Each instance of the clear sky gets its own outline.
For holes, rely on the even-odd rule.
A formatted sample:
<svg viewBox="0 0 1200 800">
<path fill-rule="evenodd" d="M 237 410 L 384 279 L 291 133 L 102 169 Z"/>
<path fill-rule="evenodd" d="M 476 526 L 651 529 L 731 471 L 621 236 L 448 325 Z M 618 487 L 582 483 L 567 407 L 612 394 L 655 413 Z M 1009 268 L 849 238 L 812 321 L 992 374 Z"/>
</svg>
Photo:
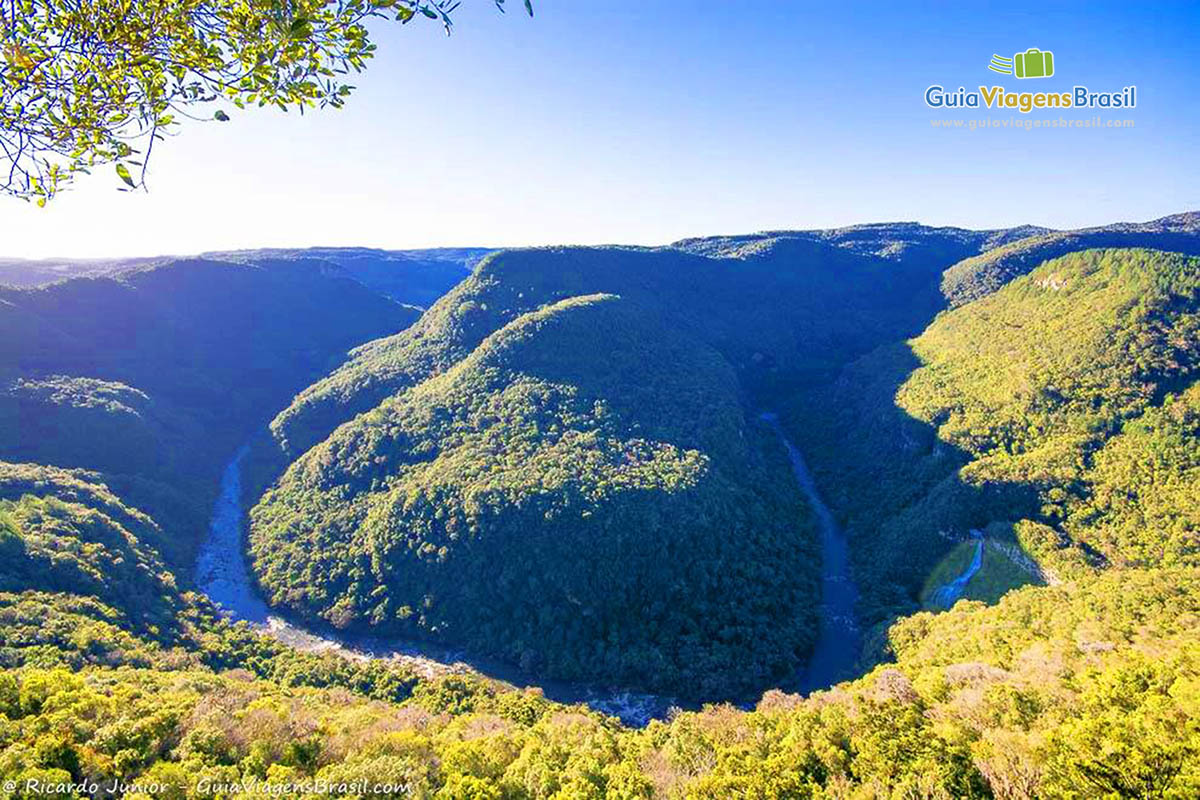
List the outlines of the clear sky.
<svg viewBox="0 0 1200 800">
<path fill-rule="evenodd" d="M 1067 7 L 1037 0 L 972 7 L 969 3 L 874 4 L 692 0 L 537 0 L 534 20 L 516 6 L 500 16 L 486 0 L 465 0 L 449 39 L 434 24 L 378 25 L 379 52 L 344 111 L 305 115 L 259 110 L 233 114 L 232 123 L 190 123 L 155 153 L 148 194 L 119 194 L 107 169 L 43 209 L 0 198 L 1 255 L 33 257 L 147 255 L 259 246 L 357 245 L 393 248 L 568 243 L 666 243 L 679 237 L 894 220 L 988 228 L 1030 223 L 1068 228 L 1200 209 L 1200 4 L 1090 3 Z M 1134 129 L 938 130 L 931 119 L 1017 118 L 1012 111 L 937 112 L 924 106 L 924 90 L 934 82 L 951 88 L 998 84 L 1010 90 L 1112 90 L 1136 83 L 1139 107 L 1129 112 L 1066 112 L 1064 118 L 1133 118 Z M 1010 55 L 1031 47 L 1054 51 L 1057 75 L 1045 80 L 1019 80 L 987 71 L 991 54 Z"/>
</svg>

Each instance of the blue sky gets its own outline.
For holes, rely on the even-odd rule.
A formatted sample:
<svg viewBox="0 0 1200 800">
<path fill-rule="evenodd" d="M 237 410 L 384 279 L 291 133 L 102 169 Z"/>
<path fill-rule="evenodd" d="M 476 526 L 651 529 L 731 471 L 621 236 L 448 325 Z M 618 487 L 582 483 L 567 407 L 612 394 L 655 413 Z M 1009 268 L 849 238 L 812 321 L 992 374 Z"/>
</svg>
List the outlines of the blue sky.
<svg viewBox="0 0 1200 800">
<path fill-rule="evenodd" d="M 999 9 L 962 3 L 932 5 L 773 2 L 538 0 L 532 21 L 516 8 L 501 16 L 484 0 L 466 0 L 449 39 L 434 24 L 377 27 L 378 54 L 345 111 L 303 116 L 260 110 L 235 114 L 232 123 L 190 124 L 155 154 L 148 195 L 117 193 L 106 172 L 40 210 L 12 200 L 0 200 L 1 255 L 34 257 L 144 255 L 256 246 L 356 245 L 386 247 L 576 243 L 664 243 L 687 236 L 897 220 L 987 228 L 1029 223 L 1068 227 L 1150 218 L 1200 207 L 1200 38 L 1200 5 L 1003 3 Z M 1135 120 L 1133 130 L 936 130 L 932 118 L 1017 118 L 1014 111 L 935 112 L 924 105 L 924 89 L 934 82 L 951 88 L 998 84 L 1012 90 L 1114 90 L 1137 84 L 1138 109 L 1102 115 Z M 1030 46 L 1055 52 L 1056 77 L 1033 81 L 997 76 L 985 69 L 992 54 L 1011 55 Z M 1096 112 L 1071 111 L 1062 116 L 1085 119 Z"/>
</svg>

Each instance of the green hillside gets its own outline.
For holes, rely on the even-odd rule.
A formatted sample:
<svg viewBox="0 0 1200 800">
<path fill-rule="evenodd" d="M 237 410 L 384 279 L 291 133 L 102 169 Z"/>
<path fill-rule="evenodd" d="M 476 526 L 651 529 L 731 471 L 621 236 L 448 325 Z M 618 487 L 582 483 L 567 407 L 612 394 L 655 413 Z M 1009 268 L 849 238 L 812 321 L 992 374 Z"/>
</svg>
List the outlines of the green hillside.
<svg viewBox="0 0 1200 800">
<path fill-rule="evenodd" d="M 359 347 L 347 363 L 304 391 L 271 424 L 285 452 L 294 459 L 353 416 L 375 407 L 386 398 L 452 366 L 471 352 L 484 338 L 521 315 L 565 298 L 608 292 L 656 310 L 671 325 L 714 347 L 734 368 L 746 389 L 765 396 L 801 380 L 818 380 L 848 360 L 886 341 L 919 331 L 941 306 L 936 286 L 938 272 L 921 263 L 890 260 L 808 240 L 782 238 L 724 257 L 698 256 L 678 249 L 598 248 L 555 248 L 504 251 L 487 256 L 474 273 L 429 310 L 410 330 Z"/>
<path fill-rule="evenodd" d="M 462 675 L 418 682 L 398 697 L 382 702 L 337 689 L 289 687 L 237 671 L 87 668 L 81 671 L 29 667 L 0 674 L 0 709 L 6 733 L 0 775 L 15 782 L 124 779 L 163 785 L 156 795 L 191 800 L 211 795 L 217 783 L 251 782 L 265 792 L 284 786 L 335 786 L 342 796 L 555 800 L 559 798 L 763 798 L 888 797 L 1052 799 L 1147 797 L 1184 800 L 1200 793 L 1200 691 L 1200 645 L 1195 624 L 1200 588 L 1195 570 L 1134 571 L 1052 589 L 1026 589 L 1009 595 L 994 607 L 963 603 L 950 613 L 917 615 L 891 629 L 889 646 L 897 660 L 855 681 L 806 698 L 770 691 L 751 713 L 720 704 L 633 731 L 585 708 L 551 704 L 534 692 L 512 691 Z"/>
<path fill-rule="evenodd" d="M 811 643 L 816 566 L 805 515 L 776 441 L 744 417 L 734 371 L 717 353 L 655 321 L 653 312 L 610 294 L 566 299 L 508 322 L 454 367 L 343 426 L 296 462 L 254 511 L 251 540 L 256 569 L 270 599 L 342 627 L 370 624 L 377 630 L 436 635 L 556 677 L 602 679 L 711 696 L 760 685 L 787 672 Z"/>
<path fill-rule="evenodd" d="M 945 271 L 942 282 L 942 291 L 951 306 L 956 307 L 994 292 L 1013 279 L 1029 272 L 1044 262 L 1072 252 L 1097 248 L 1123 248 L 1144 247 L 1200 255 L 1200 213 L 1191 212 L 1171 216 L 1145 223 L 1121 223 L 1093 228 L 1070 231 L 1030 231 L 1027 237 L 1007 241 L 1002 244 L 966 258 Z"/>
<path fill-rule="evenodd" d="M 175 582 L 158 554 L 166 538 L 161 528 L 149 517 L 123 504 L 104 486 L 53 468 L 2 464 L 0 468 L 0 493 L 10 499 L 0 500 L 0 513 L 5 521 L 0 591 L 66 592 L 87 596 L 127 613 L 123 625 L 141 631 L 157 631 L 170 626 L 180 610 Z"/>
<path fill-rule="evenodd" d="M 32 290 L 0 290 L 0 797 L 46 796 L 29 782 L 156 781 L 154 797 L 213 798 L 213 781 L 335 786 L 325 794 L 404 797 L 562 800 L 566 798 L 1191 798 L 1200 793 L 1200 258 L 1160 249 L 1080 249 L 1092 241 L 1030 228 L 979 232 L 896 224 L 691 240 L 666 248 L 553 248 L 495 253 L 405 331 L 414 313 L 370 290 L 323 254 L 311 264 L 294 253 L 257 254 L 247 263 L 186 262 Z M 191 581 L 219 467 L 280 408 L 250 453 L 251 556 L 266 597 L 301 623 L 440 641 L 560 679 L 660 690 L 682 699 L 759 700 L 753 711 L 717 704 L 632 728 L 583 705 L 566 706 L 451 665 L 421 673 L 391 660 L 302 652 L 222 618 Z M 860 677 L 806 697 L 782 693 L 816 639 L 820 559 L 814 526 L 765 410 L 779 410 L 828 504 L 849 530 L 867 642 Z M 943 312 L 942 270 L 982 252 L 1004 268 L 977 298 Z M 1109 226 L 1143 244 L 1186 250 L 1186 216 L 1144 226 Z M 977 545 L 982 566 L 948 610 L 933 595 L 972 564 Z"/>
<path fill-rule="evenodd" d="M 904 345 L 890 345 L 848 367 L 828 392 L 797 408 L 790 421 L 815 465 L 830 502 L 851 527 L 872 615 L 907 607 L 930 570 L 951 545 L 946 540 L 997 521 L 1013 524 L 1012 537 L 1050 568 L 1068 572 L 1110 566 L 1154 566 L 1197 563 L 1200 514 L 1195 437 L 1200 318 L 1200 261 L 1185 256 L 1145 250 L 1092 250 L 1053 260 L 991 295 L 939 317 L 921 336 Z M 900 547 L 907 555 L 902 561 L 888 557 Z"/>
</svg>

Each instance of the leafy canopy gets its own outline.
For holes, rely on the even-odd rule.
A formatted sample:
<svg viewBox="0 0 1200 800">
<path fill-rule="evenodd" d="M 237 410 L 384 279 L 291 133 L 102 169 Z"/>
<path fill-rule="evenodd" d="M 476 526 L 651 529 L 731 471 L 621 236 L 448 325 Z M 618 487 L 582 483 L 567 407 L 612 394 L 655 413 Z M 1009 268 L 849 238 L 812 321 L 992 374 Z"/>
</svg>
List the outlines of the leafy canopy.
<svg viewBox="0 0 1200 800">
<path fill-rule="evenodd" d="M 283 108 L 340 107 L 354 87 L 344 81 L 351 72 L 361 71 L 375 50 L 366 25 L 372 18 L 391 18 L 404 24 L 420 15 L 441 22 L 449 32 L 455 0 L 11 0 L 0 5 L 0 147 L 10 168 L 0 179 L 5 193 L 43 205 L 78 174 L 112 163 L 125 191 L 145 185 L 146 166 L 156 142 L 177 127 L 181 117 L 229 118 L 224 110 L 200 113 L 199 107 L 224 99 L 240 109 L 250 104 Z M 502 11 L 505 0 L 493 0 Z"/>
</svg>

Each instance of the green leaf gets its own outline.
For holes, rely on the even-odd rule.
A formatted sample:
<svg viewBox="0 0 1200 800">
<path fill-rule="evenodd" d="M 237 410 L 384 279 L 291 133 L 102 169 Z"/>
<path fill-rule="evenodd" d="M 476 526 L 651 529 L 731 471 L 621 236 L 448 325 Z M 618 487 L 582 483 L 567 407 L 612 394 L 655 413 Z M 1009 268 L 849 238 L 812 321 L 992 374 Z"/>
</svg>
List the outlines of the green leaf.
<svg viewBox="0 0 1200 800">
<path fill-rule="evenodd" d="M 136 187 L 136 183 L 134 181 L 128 168 L 123 163 L 116 163 L 116 171 L 119 177 L 130 187 Z"/>
<path fill-rule="evenodd" d="M 231 120 L 227 113 L 222 110 L 217 110 L 214 115 L 214 118 L 219 121 L 226 122 Z"/>
</svg>

